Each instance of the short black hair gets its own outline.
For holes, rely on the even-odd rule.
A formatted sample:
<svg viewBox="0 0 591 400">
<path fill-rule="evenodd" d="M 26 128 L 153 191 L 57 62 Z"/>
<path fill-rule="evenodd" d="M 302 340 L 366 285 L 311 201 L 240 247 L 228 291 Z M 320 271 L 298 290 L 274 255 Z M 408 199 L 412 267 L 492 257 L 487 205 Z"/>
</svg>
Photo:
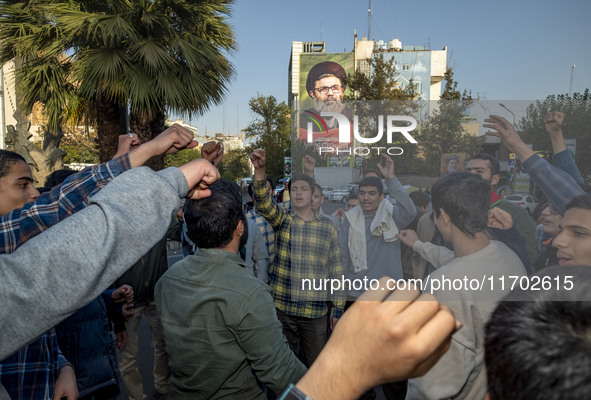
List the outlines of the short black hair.
<svg viewBox="0 0 591 400">
<path fill-rule="evenodd" d="M 62 170 L 57 170 L 53 172 L 47 176 L 44 186 L 51 188 L 63 183 L 64 180 L 71 175 L 77 173 L 77 171 L 66 169 L 60 169 Z"/>
<path fill-rule="evenodd" d="M 537 204 L 532 213 L 532 220 L 535 221 L 540 217 L 544 209 L 548 207 L 550 204 L 550 203 L 546 201 L 542 201 Z"/>
<path fill-rule="evenodd" d="M 322 192 L 322 187 L 317 183 L 314 184 L 315 187 L 314 192 L 315 194 L 317 190 L 323 198 L 324 197 L 323 190 Z"/>
<path fill-rule="evenodd" d="M 306 174 L 301 173 L 297 173 L 292 175 L 292 177 L 288 183 L 288 191 L 291 192 L 291 184 L 294 182 L 299 181 L 303 181 L 307 182 L 309 186 L 312 193 L 313 195 L 315 186 L 315 181 L 313 178 Z"/>
<path fill-rule="evenodd" d="M 490 165 L 491 173 L 491 177 L 495 175 L 500 174 L 500 164 L 498 160 L 493 156 L 489 154 L 483 153 L 478 153 L 471 157 L 470 160 L 477 159 L 488 161 L 489 161 Z"/>
<path fill-rule="evenodd" d="M 202 199 L 194 200 L 187 200 L 184 209 L 184 218 L 187 225 L 189 239 L 195 243 L 199 248 L 220 248 L 230 243 L 233 238 L 233 234 L 239 222 L 243 221 L 246 235 L 247 224 L 242 209 L 242 199 L 239 187 L 236 183 L 228 180 L 220 179 L 210 186 L 211 196 Z"/>
<path fill-rule="evenodd" d="M 370 173 L 374 173 L 378 176 L 376 177 L 380 177 L 381 175 L 379 171 L 377 169 L 367 168 L 368 169 L 364 169 L 363 176 L 364 177 L 365 177 Z"/>
<path fill-rule="evenodd" d="M 4 177 L 5 175 L 9 174 L 12 167 L 15 163 L 21 161 L 27 163 L 25 159 L 19 154 L 11 151 L 5 150 L 0 150 L 0 178 Z"/>
<path fill-rule="evenodd" d="M 409 196 L 417 208 L 418 207 L 426 207 L 430 202 L 430 198 L 425 192 L 418 190 L 410 193 L 409 192 Z"/>
<path fill-rule="evenodd" d="M 487 226 L 487 220 L 492 190 L 490 184 L 479 175 L 463 171 L 460 171 L 440 179 L 432 188 L 431 195 L 432 207 L 436 217 L 440 217 L 440 209 L 443 209 L 449 216 L 453 224 L 462 232 L 473 239 L 476 233 L 484 231 Z"/>
<path fill-rule="evenodd" d="M 510 293 L 497 306 L 486 325 L 485 346 L 485 358 L 489 393 L 491 400 L 559 400 L 563 399 L 576 400 L 588 399 L 591 392 L 591 319 L 591 301 L 588 301 L 591 290 L 591 266 L 557 266 L 545 269 L 536 275 L 543 281 L 564 283 L 567 275 L 574 284 L 571 290 L 532 290 L 524 291 L 520 289 Z"/>
<path fill-rule="evenodd" d="M 249 196 L 254 197 L 253 188 L 253 183 L 249 183 L 247 189 Z M 270 178 L 266 178 L 266 181 L 271 187 L 273 191 L 275 188 L 275 186 L 273 182 Z"/>
<path fill-rule="evenodd" d="M 382 181 L 378 178 L 371 176 L 363 178 L 359 184 L 359 188 L 372 186 L 373 187 L 377 187 L 378 192 L 379 196 L 383 194 L 383 186 Z"/>
<path fill-rule="evenodd" d="M 566 209 L 567 210 L 571 209 L 572 208 L 579 208 L 589 210 L 591 210 L 591 194 L 587 192 L 587 194 L 577 196 L 571 199 L 569 203 L 567 204 Z"/>
</svg>

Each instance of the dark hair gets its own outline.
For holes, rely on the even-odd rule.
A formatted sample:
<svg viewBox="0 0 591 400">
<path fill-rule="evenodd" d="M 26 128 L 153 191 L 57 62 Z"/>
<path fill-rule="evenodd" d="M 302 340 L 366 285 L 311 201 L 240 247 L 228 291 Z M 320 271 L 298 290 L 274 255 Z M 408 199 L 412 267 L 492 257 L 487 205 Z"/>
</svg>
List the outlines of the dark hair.
<svg viewBox="0 0 591 400">
<path fill-rule="evenodd" d="M 491 177 L 495 175 L 500 173 L 500 164 L 498 160 L 494 157 L 491 155 L 484 153 L 479 153 L 473 156 L 472 156 L 470 160 L 477 159 L 488 161 L 489 161 L 490 165 L 491 173 Z"/>
<path fill-rule="evenodd" d="M 491 185 L 479 175 L 467 172 L 461 171 L 442 178 L 432 187 L 431 198 L 433 211 L 436 217 L 440 217 L 440 209 L 443 209 L 449 216 L 453 224 L 462 232 L 468 236 L 473 238 L 477 232 L 485 231 L 487 224 L 487 218 L 491 195 Z"/>
<path fill-rule="evenodd" d="M 379 171 L 375 169 L 374 169 L 369 168 L 364 170 L 363 175 L 365 177 L 370 173 L 375 173 L 377 175 L 378 179 L 381 175 Z"/>
<path fill-rule="evenodd" d="M 184 209 L 184 216 L 188 231 L 188 237 L 192 241 L 200 248 L 221 248 L 231 242 L 235 230 L 240 220 L 242 220 L 245 228 L 245 235 L 247 235 L 247 224 L 242 209 L 242 199 L 238 185 L 228 180 L 220 179 L 210 186 L 211 196 L 197 200 L 187 200 Z"/>
<path fill-rule="evenodd" d="M 415 206 L 420 207 L 425 207 L 430 203 L 430 199 L 428 195 L 422 191 L 418 190 L 419 191 L 414 191 L 410 193 L 409 192 L 409 196 L 415 205 Z"/>
<path fill-rule="evenodd" d="M 316 64 L 312 67 L 307 75 L 306 88 L 308 94 L 315 90 L 315 82 L 320 79 L 328 75 L 333 75 L 341 81 L 341 86 L 345 89 L 347 85 L 347 76 L 345 71 L 343 67 L 339 64 L 335 62 L 331 61 L 327 61 Z"/>
<path fill-rule="evenodd" d="M 288 183 L 288 191 L 291 192 L 291 184 L 294 182 L 299 181 L 303 181 L 307 182 L 309 186 L 312 193 L 313 195 L 314 193 L 315 182 L 313 178 L 306 174 L 301 173 L 297 173 L 293 175 Z"/>
<path fill-rule="evenodd" d="M 0 150 L 0 178 L 4 177 L 5 175 L 9 174 L 12 167 L 15 163 L 21 161 L 27 163 L 25 159 L 19 154 L 11 151 L 5 150 Z"/>
<path fill-rule="evenodd" d="M 491 400 L 560 400 L 564 399 L 575 400 L 588 399 L 591 392 L 591 320 L 591 303 L 588 298 L 591 288 L 591 268 L 587 266 L 559 266 L 545 269 L 537 275 L 542 278 L 549 277 L 551 282 L 558 281 L 563 282 L 568 275 L 574 284 L 572 290 L 528 291 L 517 290 L 510 293 L 500 302 L 486 325 L 485 348 L 485 358 L 489 393 Z"/>
<path fill-rule="evenodd" d="M 253 183 L 249 183 L 247 189 L 249 196 L 254 197 L 253 188 Z M 271 187 L 273 191 L 275 188 L 275 186 L 273 182 L 270 178 L 266 178 L 266 181 Z"/>
<path fill-rule="evenodd" d="M 541 215 L 544 209 L 550 205 L 550 203 L 546 201 L 542 201 L 537 204 L 532 213 L 532 217 L 533 221 L 537 221 L 537 220 Z"/>
<path fill-rule="evenodd" d="M 66 169 L 60 169 L 62 170 L 57 170 L 51 173 L 46 179 L 44 186 L 47 187 L 51 188 L 60 184 L 63 183 L 64 180 L 71 175 L 75 174 L 77 171 Z"/>
<path fill-rule="evenodd" d="M 323 198 L 324 195 L 323 194 L 322 187 L 317 183 L 315 183 L 314 186 L 315 186 L 314 193 L 318 190 L 318 191 Z"/>
<path fill-rule="evenodd" d="M 379 195 L 383 194 L 383 186 L 382 181 L 378 178 L 371 176 L 372 177 L 367 177 L 363 178 L 359 184 L 359 188 L 364 187 L 374 186 L 377 187 L 378 193 Z"/>
<path fill-rule="evenodd" d="M 274 191 L 276 186 L 272 179 L 267 177 L 266 180 L 268 184 L 269 182 L 269 184 Z"/>
<path fill-rule="evenodd" d="M 571 209 L 572 208 L 579 208 L 584 209 L 591 210 L 591 194 L 587 192 L 587 194 L 577 196 L 571 199 L 569 203 L 567 204 L 566 209 L 567 210 Z"/>
</svg>

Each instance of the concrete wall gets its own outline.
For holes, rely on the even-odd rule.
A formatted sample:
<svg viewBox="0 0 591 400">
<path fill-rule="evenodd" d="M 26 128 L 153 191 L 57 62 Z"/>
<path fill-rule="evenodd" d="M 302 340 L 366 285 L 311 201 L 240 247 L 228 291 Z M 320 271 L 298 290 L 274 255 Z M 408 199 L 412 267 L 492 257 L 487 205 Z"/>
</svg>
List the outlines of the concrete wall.
<svg viewBox="0 0 591 400">
<path fill-rule="evenodd" d="M 358 168 L 346 167 L 317 167 L 314 171 L 316 182 L 322 186 L 331 186 L 336 189 L 349 183 L 357 182 L 361 180 L 360 170 Z"/>
</svg>

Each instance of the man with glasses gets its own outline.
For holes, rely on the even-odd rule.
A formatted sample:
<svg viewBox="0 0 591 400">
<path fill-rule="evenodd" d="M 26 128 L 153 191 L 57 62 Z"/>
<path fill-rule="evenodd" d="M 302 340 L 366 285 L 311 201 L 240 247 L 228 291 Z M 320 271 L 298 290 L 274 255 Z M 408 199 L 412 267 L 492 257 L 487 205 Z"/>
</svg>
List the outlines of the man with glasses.
<svg viewBox="0 0 591 400">
<path fill-rule="evenodd" d="M 352 119 L 352 111 L 343 104 L 343 97 L 347 84 L 347 75 L 344 68 L 338 63 L 331 61 L 326 61 L 317 64 L 311 68 L 308 74 L 306 84 L 306 90 L 308 94 L 314 101 L 314 108 L 306 110 L 300 115 L 300 140 L 307 140 L 309 128 L 313 133 L 313 138 L 314 142 L 321 142 L 323 146 L 338 146 L 338 123 L 335 117 L 322 116 L 321 113 L 326 112 L 330 112 L 342 114 L 350 120 Z M 323 123 L 317 122 L 321 119 Z"/>
</svg>

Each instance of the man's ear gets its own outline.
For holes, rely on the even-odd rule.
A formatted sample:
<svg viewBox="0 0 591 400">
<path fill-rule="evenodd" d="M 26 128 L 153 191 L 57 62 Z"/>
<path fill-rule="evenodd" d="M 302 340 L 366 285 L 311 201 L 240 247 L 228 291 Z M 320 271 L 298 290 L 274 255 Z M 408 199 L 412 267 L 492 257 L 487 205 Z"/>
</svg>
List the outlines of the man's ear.
<svg viewBox="0 0 591 400">
<path fill-rule="evenodd" d="M 491 185 L 492 187 L 496 186 L 499 182 L 500 181 L 500 177 L 499 174 L 496 174 L 492 176 L 491 181 Z"/>
<path fill-rule="evenodd" d="M 243 235 L 244 231 L 244 225 L 243 220 L 240 220 L 238 223 L 236 228 L 234 232 L 234 235 L 240 237 Z"/>
<path fill-rule="evenodd" d="M 445 226 L 449 226 L 451 224 L 451 220 L 449 215 L 443 210 L 445 209 L 439 208 L 440 214 Z"/>
<path fill-rule="evenodd" d="M 308 92 L 310 97 L 315 100 L 316 100 L 316 99 L 314 91 L 310 91 Z"/>
</svg>

